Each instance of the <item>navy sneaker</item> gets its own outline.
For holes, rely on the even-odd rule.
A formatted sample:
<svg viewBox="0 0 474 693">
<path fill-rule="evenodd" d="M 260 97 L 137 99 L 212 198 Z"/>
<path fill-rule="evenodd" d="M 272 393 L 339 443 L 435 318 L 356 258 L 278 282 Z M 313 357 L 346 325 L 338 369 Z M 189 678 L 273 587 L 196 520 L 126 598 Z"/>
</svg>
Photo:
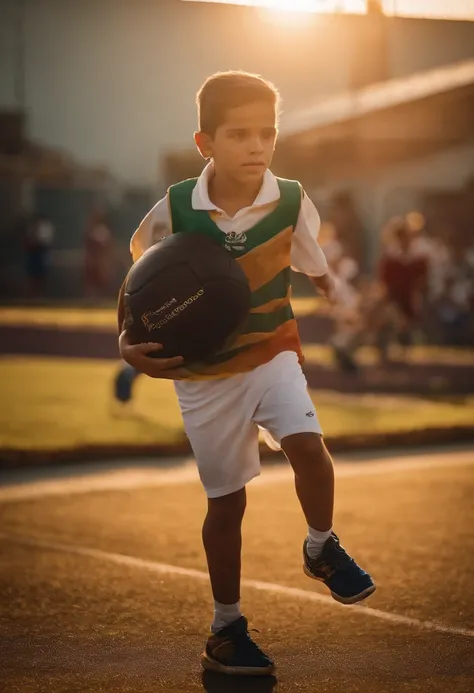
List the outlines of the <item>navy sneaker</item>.
<svg viewBox="0 0 474 693">
<path fill-rule="evenodd" d="M 273 674 L 275 668 L 273 662 L 260 649 L 250 636 L 248 629 L 248 623 L 246 617 L 242 616 L 240 618 L 209 637 L 205 650 L 201 656 L 201 663 L 204 669 L 231 675 L 246 675 L 251 676 L 260 675 L 264 676 Z"/>
<path fill-rule="evenodd" d="M 315 559 L 310 558 L 307 552 L 307 545 L 308 539 L 306 538 L 303 547 L 303 553 L 304 561 L 303 570 L 308 577 L 321 581 L 328 587 L 334 599 L 343 604 L 354 604 L 364 599 L 374 592 L 376 587 L 371 577 L 357 565 L 340 544 L 337 536 L 333 532 L 325 543 L 319 557 Z"/>
</svg>

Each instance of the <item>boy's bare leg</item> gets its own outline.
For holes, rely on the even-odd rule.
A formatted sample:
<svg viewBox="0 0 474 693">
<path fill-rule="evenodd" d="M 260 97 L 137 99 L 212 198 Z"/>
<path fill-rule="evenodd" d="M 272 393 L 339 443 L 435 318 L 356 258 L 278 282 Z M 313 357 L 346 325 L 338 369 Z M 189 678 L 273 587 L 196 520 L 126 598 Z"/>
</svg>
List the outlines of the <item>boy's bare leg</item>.
<svg viewBox="0 0 474 693">
<path fill-rule="evenodd" d="M 249 635 L 247 619 L 241 614 L 240 607 L 241 553 L 241 527 L 246 505 L 246 491 L 243 489 L 223 497 L 208 500 L 208 511 L 203 527 L 203 540 L 206 553 L 214 601 L 214 618 L 211 628 L 212 635 L 208 639 L 205 650 L 201 656 L 201 662 L 204 669 L 233 674 L 268 675 L 274 672 L 273 662 L 258 646 Z"/>
<path fill-rule="evenodd" d="M 332 460 L 321 436 L 315 433 L 307 432 L 285 437 L 280 444 L 294 471 L 296 492 L 309 527 L 324 532 L 331 529 L 333 520 L 334 496 L 334 470 Z"/>
<path fill-rule="evenodd" d="M 308 535 L 303 544 L 303 570 L 307 576 L 322 582 L 328 587 L 334 599 L 345 604 L 351 604 L 361 601 L 374 592 L 375 585 L 372 579 L 347 553 L 332 530 L 334 499 L 334 471 L 332 461 L 321 436 L 316 433 L 301 433 L 283 438 L 281 445 L 294 470 L 296 491 L 308 524 Z"/>
<path fill-rule="evenodd" d="M 241 557 L 241 527 L 246 505 L 246 490 L 243 488 L 237 492 L 217 498 L 208 499 L 208 511 L 203 526 L 202 534 L 214 599 L 218 603 L 227 605 L 236 604 L 240 599 Z"/>
</svg>

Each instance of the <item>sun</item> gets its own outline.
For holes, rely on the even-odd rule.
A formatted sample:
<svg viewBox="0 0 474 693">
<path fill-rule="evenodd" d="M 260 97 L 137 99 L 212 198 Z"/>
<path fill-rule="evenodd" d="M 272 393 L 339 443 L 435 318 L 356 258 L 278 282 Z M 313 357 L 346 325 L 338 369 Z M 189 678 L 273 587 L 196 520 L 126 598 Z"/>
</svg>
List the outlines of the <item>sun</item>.
<svg viewBox="0 0 474 693">
<path fill-rule="evenodd" d="M 328 3 L 323 3 L 312 0 L 263 0 L 261 3 L 262 6 L 272 10 L 288 12 L 315 12 L 321 9 L 317 6 Z"/>
<path fill-rule="evenodd" d="M 261 9 L 277 17 L 290 19 L 296 16 L 302 18 L 306 14 L 321 14 L 337 12 L 342 12 L 358 14 L 365 14 L 368 0 L 183 0 L 189 2 L 209 2 L 219 4 L 241 5 Z M 390 0 L 392 3 L 396 0 Z"/>
<path fill-rule="evenodd" d="M 340 11 L 360 13 L 364 13 L 366 9 L 366 0 L 254 0 L 250 0 L 249 4 L 286 16 L 297 13 L 328 13 Z"/>
<path fill-rule="evenodd" d="M 309 15 L 332 13 L 336 11 L 348 11 L 365 12 L 365 0 L 255 0 L 251 0 L 251 4 L 260 8 L 266 21 L 287 27 L 294 26 L 299 27 L 304 26 Z"/>
</svg>

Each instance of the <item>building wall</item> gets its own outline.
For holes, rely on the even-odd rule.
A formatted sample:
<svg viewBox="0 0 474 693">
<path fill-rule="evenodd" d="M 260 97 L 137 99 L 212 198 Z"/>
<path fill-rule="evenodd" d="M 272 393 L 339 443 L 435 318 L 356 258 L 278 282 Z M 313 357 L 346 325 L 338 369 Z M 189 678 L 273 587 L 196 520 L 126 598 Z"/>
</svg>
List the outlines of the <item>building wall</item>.
<svg viewBox="0 0 474 693">
<path fill-rule="evenodd" d="M 15 81 L 17 77 L 17 49 L 16 36 L 17 28 L 16 24 L 18 15 L 15 11 L 15 0 L 0 0 L 0 108 L 6 110 L 12 110 L 16 108 L 17 102 L 16 86 Z"/>
<path fill-rule="evenodd" d="M 284 99 L 284 110 L 289 111 L 345 89 L 349 83 L 354 52 L 364 48 L 357 43 L 360 18 L 311 16 L 302 24 L 287 26 L 269 23 L 266 15 L 254 9 L 225 5 L 186 3 L 176 0 L 23 0 L 25 11 L 24 33 L 25 89 L 30 138 L 69 152 L 84 163 L 104 164 L 125 181 L 136 184 L 153 184 L 160 180 L 159 158 L 166 152 L 192 146 L 192 133 L 195 126 L 194 94 L 206 76 L 217 70 L 237 68 L 260 72 L 278 84 Z M 389 20 L 389 64 L 393 77 L 474 55 L 474 23 Z M 13 9 L 17 0 L 0 0 L 0 108 L 15 107 L 15 48 L 17 36 Z"/>
<path fill-rule="evenodd" d="M 389 50 L 390 54 L 391 76 L 395 78 L 406 76 L 414 72 L 421 71 L 455 62 L 474 58 L 474 22 L 443 21 L 414 19 L 412 20 L 395 18 L 390 20 L 390 41 Z"/>
</svg>

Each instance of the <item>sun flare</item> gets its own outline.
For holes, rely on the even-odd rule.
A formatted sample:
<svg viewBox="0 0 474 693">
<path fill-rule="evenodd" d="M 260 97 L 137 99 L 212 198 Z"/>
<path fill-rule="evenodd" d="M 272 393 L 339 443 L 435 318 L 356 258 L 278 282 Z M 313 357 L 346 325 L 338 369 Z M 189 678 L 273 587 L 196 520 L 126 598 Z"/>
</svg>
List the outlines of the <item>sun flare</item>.
<svg viewBox="0 0 474 693">
<path fill-rule="evenodd" d="M 317 6 L 322 4 L 314 1 L 315 0 L 268 0 L 268 2 L 262 2 L 263 6 L 273 10 L 288 12 L 310 12 L 319 11 Z"/>
<path fill-rule="evenodd" d="M 301 18 L 310 13 L 317 13 L 321 14 L 338 12 L 353 14 L 365 14 L 367 10 L 367 0 L 183 0 L 187 2 L 200 2 L 235 5 L 241 5 L 265 10 L 276 17 L 291 19 L 297 17 Z M 381 0 L 381 8 L 385 14 L 406 17 L 420 17 L 438 19 L 465 20 L 474 21 L 474 0 L 457 0 L 449 2 L 445 0 Z"/>
<path fill-rule="evenodd" d="M 365 0 L 258 0 L 255 4 L 265 9 L 289 13 L 323 13 L 341 10 L 349 11 L 362 12 L 365 10 Z"/>
<path fill-rule="evenodd" d="M 219 4 L 240 5 L 252 7 L 272 13 L 276 15 L 285 16 L 290 18 L 296 15 L 303 16 L 312 13 L 324 14 L 338 12 L 346 13 L 365 14 L 367 6 L 367 0 L 183 0 L 186 2 L 209 2 Z"/>
</svg>

